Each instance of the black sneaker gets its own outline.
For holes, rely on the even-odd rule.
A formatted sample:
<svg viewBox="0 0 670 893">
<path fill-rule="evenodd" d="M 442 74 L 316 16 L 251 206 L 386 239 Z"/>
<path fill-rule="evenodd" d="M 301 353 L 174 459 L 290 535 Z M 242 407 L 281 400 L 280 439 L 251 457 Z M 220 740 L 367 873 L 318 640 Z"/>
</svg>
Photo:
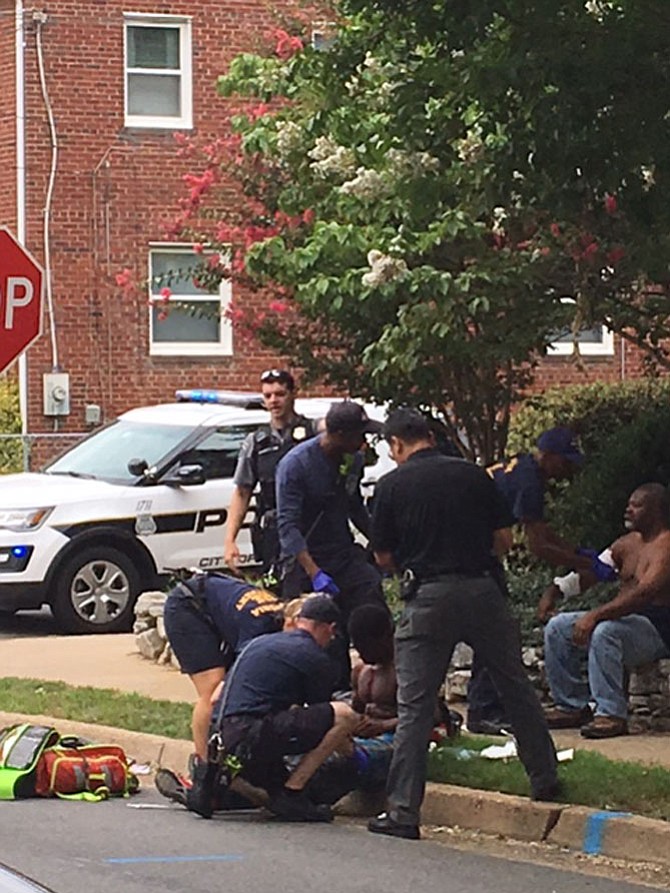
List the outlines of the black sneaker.
<svg viewBox="0 0 670 893">
<path fill-rule="evenodd" d="M 289 822 L 332 822 L 333 814 L 331 808 L 325 804 L 316 804 L 311 801 L 304 791 L 292 791 L 285 788 L 270 799 L 269 808 L 278 820 Z"/>
<path fill-rule="evenodd" d="M 512 733 L 512 728 L 510 724 L 503 719 L 495 719 L 491 720 L 484 719 L 480 720 L 468 720 L 467 725 L 467 731 L 473 734 L 480 734 L 490 736 L 505 736 Z"/>
<path fill-rule="evenodd" d="M 418 825 L 405 824 L 394 821 L 388 813 L 382 813 L 368 821 L 368 830 L 373 833 L 396 837 L 411 840 L 416 840 L 420 839 L 420 830 Z"/>
<path fill-rule="evenodd" d="M 187 792 L 190 784 L 176 773 L 169 769 L 161 768 L 156 772 L 155 781 L 155 785 L 160 794 L 169 800 L 178 803 L 183 806 L 187 806 Z"/>
</svg>

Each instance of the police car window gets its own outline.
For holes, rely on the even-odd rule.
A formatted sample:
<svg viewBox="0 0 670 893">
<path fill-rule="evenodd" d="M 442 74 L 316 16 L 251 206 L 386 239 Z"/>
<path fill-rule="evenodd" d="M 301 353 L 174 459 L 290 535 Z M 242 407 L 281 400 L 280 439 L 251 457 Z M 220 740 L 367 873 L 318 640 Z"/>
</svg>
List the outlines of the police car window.
<svg viewBox="0 0 670 893">
<path fill-rule="evenodd" d="M 258 425 L 241 425 L 233 426 L 229 425 L 215 430 L 196 446 L 181 454 L 179 458 L 180 464 L 198 464 L 202 466 L 207 479 L 229 478 L 234 475 L 239 453 L 242 443 L 248 434 L 257 429 Z"/>
<path fill-rule="evenodd" d="M 130 459 L 145 459 L 149 466 L 160 463 L 161 459 L 175 450 L 185 438 L 193 433 L 193 427 L 185 425 L 164 425 L 133 422 L 121 419 L 84 440 L 45 468 L 46 473 L 98 478 L 123 483 L 133 483 L 138 479 L 130 473 L 127 466 Z"/>
</svg>

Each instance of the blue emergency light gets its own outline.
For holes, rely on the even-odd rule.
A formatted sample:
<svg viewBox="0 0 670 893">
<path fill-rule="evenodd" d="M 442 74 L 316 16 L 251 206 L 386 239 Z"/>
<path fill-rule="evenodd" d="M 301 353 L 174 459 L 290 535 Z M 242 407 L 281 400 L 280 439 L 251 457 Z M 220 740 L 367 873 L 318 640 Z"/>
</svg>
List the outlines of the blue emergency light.
<svg viewBox="0 0 670 893">
<path fill-rule="evenodd" d="M 237 392 L 221 390 L 197 389 L 181 389 L 176 391 L 175 396 L 177 402 L 203 403 L 233 406 L 249 409 L 264 409 L 264 404 L 262 394 L 254 393 Z"/>
</svg>

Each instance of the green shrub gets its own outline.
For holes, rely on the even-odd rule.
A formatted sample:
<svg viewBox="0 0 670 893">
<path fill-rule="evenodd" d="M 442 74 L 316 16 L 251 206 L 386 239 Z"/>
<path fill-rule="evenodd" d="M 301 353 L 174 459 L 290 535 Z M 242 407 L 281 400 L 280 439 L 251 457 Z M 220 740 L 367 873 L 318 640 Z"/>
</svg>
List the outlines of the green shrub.
<svg viewBox="0 0 670 893">
<path fill-rule="evenodd" d="M 16 380 L 10 377 L 0 377 L 0 434 L 21 434 L 21 424 L 18 387 Z M 21 471 L 23 466 L 21 441 L 17 439 L 10 439 L 0 438 L 0 473 L 7 473 Z"/>
<path fill-rule="evenodd" d="M 649 481 L 670 482 L 670 380 L 665 379 L 554 389 L 528 399 L 513 418 L 509 441 L 510 453 L 530 448 L 542 430 L 557 424 L 569 425 L 578 434 L 586 456 L 584 467 L 573 482 L 549 487 L 547 503 L 547 519 L 566 539 L 596 548 L 603 548 L 622 533 L 622 516 L 628 496 L 639 485 Z"/>
<path fill-rule="evenodd" d="M 528 399 L 512 419 L 508 454 L 531 449 L 541 431 L 563 423 L 577 432 L 586 456 L 585 464 L 573 482 L 550 485 L 548 489 L 546 518 L 554 529 L 569 542 L 594 548 L 603 549 L 623 533 L 623 512 L 630 493 L 640 484 L 651 481 L 670 484 L 670 380 L 645 380 L 616 384 L 600 384 L 551 390 Z M 520 548 L 507 560 L 508 584 L 514 609 L 521 621 L 524 644 L 534 644 L 540 638 L 534 612 L 540 595 L 556 572 Z M 583 599 L 570 602 L 571 610 L 589 606 L 611 596 L 611 587 L 602 586 L 588 592 Z"/>
</svg>

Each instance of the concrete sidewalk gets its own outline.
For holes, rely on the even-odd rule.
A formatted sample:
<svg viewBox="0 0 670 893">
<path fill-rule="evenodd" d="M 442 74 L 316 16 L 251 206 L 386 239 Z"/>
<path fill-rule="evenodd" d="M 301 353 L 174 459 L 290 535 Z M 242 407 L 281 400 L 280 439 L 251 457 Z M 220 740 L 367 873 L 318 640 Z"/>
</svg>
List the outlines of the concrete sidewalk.
<svg viewBox="0 0 670 893">
<path fill-rule="evenodd" d="M 575 850 L 618 858 L 659 863 L 670 867 L 670 823 L 623 814 L 549 803 L 534 803 L 525 798 L 443 785 L 428 785 L 423 814 L 425 823 L 477 830 L 522 840 L 547 841 Z M 157 665 L 140 657 L 131 634 L 119 635 L 4 639 L 1 644 L 3 673 L 8 676 L 65 682 L 69 684 L 134 692 L 156 699 L 193 702 L 194 691 L 188 678 L 171 667 Z M 183 771 L 192 748 L 190 743 L 146 734 L 43 717 L 26 717 L 0 712 L 0 727 L 25 719 L 53 724 L 62 732 L 77 734 L 103 742 L 120 744 L 138 762 L 156 767 L 159 763 Z M 571 747 L 599 752 L 611 759 L 670 767 L 670 740 L 667 735 L 639 734 L 603 741 L 588 741 L 580 737 L 577 730 L 552 733 L 558 750 Z M 349 806 L 360 809 L 360 802 Z"/>
</svg>

